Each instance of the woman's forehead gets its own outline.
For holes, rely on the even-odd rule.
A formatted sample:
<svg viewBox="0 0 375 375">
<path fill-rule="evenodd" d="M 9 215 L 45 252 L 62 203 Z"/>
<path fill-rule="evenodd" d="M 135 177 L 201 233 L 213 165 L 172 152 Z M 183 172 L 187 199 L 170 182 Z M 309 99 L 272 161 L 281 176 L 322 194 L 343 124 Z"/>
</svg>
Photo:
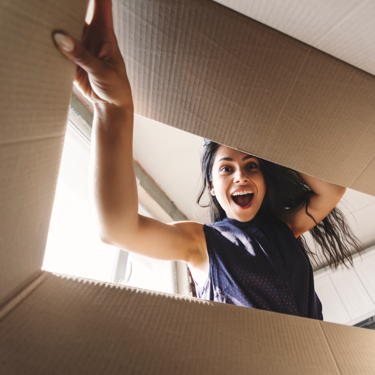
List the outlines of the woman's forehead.
<svg viewBox="0 0 375 375">
<path fill-rule="evenodd" d="M 241 160 L 250 154 L 240 151 L 236 150 L 226 146 L 220 145 L 216 153 L 214 162 L 216 162 L 223 158 L 230 158 L 234 160 L 240 159 Z M 254 159 L 258 159 L 255 156 Z"/>
</svg>

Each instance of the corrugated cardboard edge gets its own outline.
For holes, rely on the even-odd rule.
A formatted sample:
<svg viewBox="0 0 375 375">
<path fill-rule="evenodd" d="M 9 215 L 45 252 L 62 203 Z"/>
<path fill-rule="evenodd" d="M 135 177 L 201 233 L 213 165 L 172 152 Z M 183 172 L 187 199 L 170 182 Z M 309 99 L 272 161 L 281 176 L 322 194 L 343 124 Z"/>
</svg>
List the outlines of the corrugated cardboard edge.
<svg viewBox="0 0 375 375">
<path fill-rule="evenodd" d="M 33 356 L 59 349 L 63 351 L 72 344 L 69 353 L 86 337 L 88 327 L 95 321 L 98 329 L 89 334 L 97 341 L 89 351 L 101 369 L 111 362 L 107 356 L 113 359 L 118 355 L 126 355 L 123 359 L 137 373 L 145 373 L 155 366 L 155 373 L 171 372 L 175 367 L 187 366 L 185 371 L 196 369 L 197 365 L 182 359 L 177 361 L 176 352 L 180 353 L 183 348 L 172 349 L 170 339 L 175 338 L 182 345 L 183 332 L 187 333 L 186 342 L 199 345 L 194 350 L 187 348 L 188 358 L 194 358 L 199 352 L 200 338 L 208 345 L 197 360 L 211 374 L 221 364 L 243 373 L 260 366 L 243 357 L 249 350 L 253 351 L 256 345 L 261 346 L 255 351 L 260 353 L 270 350 L 276 357 L 263 368 L 266 374 L 280 365 L 285 370 L 289 362 L 281 357 L 280 348 L 290 346 L 291 352 L 286 357 L 298 359 L 301 352 L 310 365 L 291 364 L 290 373 L 296 373 L 297 368 L 307 368 L 309 374 L 315 374 L 321 365 L 322 373 L 345 375 L 357 364 L 356 355 L 340 357 L 340 348 L 344 344 L 349 352 L 352 345 L 357 352 L 361 350 L 356 344 L 373 333 L 357 328 L 266 311 L 261 311 L 183 296 L 158 292 L 111 283 L 44 271 L 0 311 L 3 319 L 7 314 L 10 318 L 2 321 L 2 330 L 12 337 L 12 346 L 27 338 L 21 347 L 28 352 L 21 367 L 33 363 L 33 373 L 37 373 L 41 357 L 32 361 Z M 363 363 L 358 365 L 358 374 L 372 374 L 374 348 L 368 348 L 361 358 Z M 8 348 L 5 357 L 9 369 L 15 369 L 16 361 L 14 352 L 10 358 Z M 170 363 L 164 355 L 162 362 L 157 354 L 165 347 L 173 355 Z M 61 366 L 62 354 L 55 359 L 50 358 L 49 366 Z M 40 329 L 41 340 L 36 340 L 37 350 L 30 346 L 34 336 Z M 57 321 L 69 330 L 58 327 L 52 332 L 48 331 Z M 76 354 L 73 363 L 80 366 L 86 364 Z M 323 349 L 327 355 L 321 364 L 318 355 Z M 108 352 L 108 342 L 112 342 L 111 348 L 116 348 L 116 353 Z M 307 349 L 315 341 L 318 346 L 312 351 Z M 227 352 L 231 348 L 238 351 L 233 357 Z M 63 365 L 59 373 L 69 369 L 72 365 Z M 111 319 L 121 319 L 113 324 L 107 320 L 107 314 Z M 242 336 L 235 338 L 241 325 L 243 332 Z M 116 364 L 116 371 L 124 366 L 121 361 Z M 328 337 L 324 329 L 337 333 Z M 306 336 L 300 336 L 306 323 Z M 211 331 L 213 323 L 219 329 L 215 332 Z M 250 339 L 246 332 L 253 332 L 254 338 Z M 346 333 L 342 338 L 340 333 L 344 328 Z M 160 335 L 160 341 L 155 341 L 155 335 Z M 207 319 L 213 319 L 207 328 Z M 223 326 L 224 322 L 230 323 L 227 328 Z M 340 340 L 335 350 L 335 340 Z M 216 356 L 222 356 L 216 364 Z M 126 352 L 127 348 L 132 351 L 132 355 Z M 56 348 L 50 351 L 49 344 Z M 242 362 L 236 364 L 235 357 Z M 50 342 L 54 336 L 57 342 Z M 148 343 L 150 338 L 154 340 L 152 344 Z M 15 309 L 15 314 L 7 313 Z M 219 341 L 215 343 L 215 333 Z M 353 340 L 345 340 L 346 335 Z M 216 365 L 211 368 L 208 363 Z M 97 325 L 105 324 L 104 328 Z M 74 323 L 71 327 L 68 322 Z"/>
<path fill-rule="evenodd" d="M 20 374 L 26 369 L 33 374 L 45 373 L 45 368 L 55 367 L 61 375 L 78 368 L 87 370 L 80 373 L 100 374 L 104 371 L 115 374 L 121 371 L 146 374 L 184 373 L 208 374 L 247 373 L 251 370 L 255 373 L 278 373 L 299 374 L 302 370 L 309 374 L 323 373 L 336 375 L 367 374 L 372 375 L 375 371 L 375 335 L 372 331 L 273 312 L 252 309 L 166 293 L 162 293 L 118 284 L 47 272 L 42 272 L 40 276 L 19 294 L 2 310 L 3 318 L 0 323 L 0 341 L 3 348 L 4 368 Z M 19 362 L 18 353 L 24 352 L 23 361 Z M 45 356 L 49 357 L 48 366 L 44 368 Z M 270 354 L 273 360 L 266 360 Z M 90 363 L 86 360 L 88 355 L 91 359 Z"/>
</svg>

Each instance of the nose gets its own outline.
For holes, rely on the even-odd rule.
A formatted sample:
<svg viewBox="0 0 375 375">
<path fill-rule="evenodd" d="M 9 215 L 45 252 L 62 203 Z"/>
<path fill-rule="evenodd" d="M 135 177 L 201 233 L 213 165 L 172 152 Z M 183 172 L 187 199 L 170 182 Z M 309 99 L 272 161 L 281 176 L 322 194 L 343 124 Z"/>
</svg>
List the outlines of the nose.
<svg viewBox="0 0 375 375">
<path fill-rule="evenodd" d="M 245 183 L 249 181 L 249 178 L 246 172 L 246 171 L 241 168 L 239 168 L 236 172 L 234 176 L 234 182 L 237 183 Z"/>
</svg>

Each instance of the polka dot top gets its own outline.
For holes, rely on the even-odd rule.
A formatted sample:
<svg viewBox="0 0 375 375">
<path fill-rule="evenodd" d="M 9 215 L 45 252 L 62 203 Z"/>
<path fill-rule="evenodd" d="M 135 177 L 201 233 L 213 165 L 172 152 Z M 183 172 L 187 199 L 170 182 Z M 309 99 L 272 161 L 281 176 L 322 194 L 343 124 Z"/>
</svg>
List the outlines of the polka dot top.
<svg viewBox="0 0 375 375">
<path fill-rule="evenodd" d="M 237 305 L 316 319 L 323 320 L 321 303 L 314 290 L 314 283 L 313 272 L 309 259 L 291 230 L 281 219 L 275 218 L 261 219 L 257 217 L 248 222 L 241 222 L 230 218 L 226 218 L 209 226 L 204 225 L 209 261 L 209 275 L 203 286 L 194 281 L 198 298 Z"/>
</svg>

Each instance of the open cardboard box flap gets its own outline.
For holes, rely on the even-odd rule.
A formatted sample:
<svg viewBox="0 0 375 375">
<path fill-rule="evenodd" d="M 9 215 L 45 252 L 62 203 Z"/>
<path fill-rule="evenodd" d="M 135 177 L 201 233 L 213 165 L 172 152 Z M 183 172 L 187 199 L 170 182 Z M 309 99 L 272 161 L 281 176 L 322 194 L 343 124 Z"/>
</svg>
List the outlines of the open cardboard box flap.
<svg viewBox="0 0 375 375">
<path fill-rule="evenodd" d="M 339 185 L 375 195 L 375 78 L 369 74 L 290 37 L 209 0 L 174 1 L 170 0 L 116 0 L 114 4 L 115 28 L 126 63 L 133 92 L 136 113 L 178 128 Z"/>
<path fill-rule="evenodd" d="M 67 118 L 67 110 L 75 67 L 56 50 L 51 39 L 52 30 L 63 29 L 78 39 L 82 31 L 86 1 L 63 1 L 16 0 L 0 4 L 1 58 L 0 197 L 1 201 L 0 302 L 0 372 L 5 374 L 82 373 L 97 374 L 121 372 L 143 374 L 195 373 L 362 374 L 372 374 L 375 370 L 375 335 L 371 331 L 275 313 L 232 306 L 54 275 L 41 270 Z M 374 194 L 371 171 L 374 109 L 374 77 L 212 2 L 204 0 L 157 1 L 129 0 L 114 3 L 116 26 L 128 67 L 138 113 L 331 181 Z"/>
<path fill-rule="evenodd" d="M 78 373 L 83 374 L 246 374 L 371 374 L 375 367 L 375 336 L 373 331 L 276 313 L 239 307 L 111 284 L 44 273 L 36 282 L 37 286 L 16 308 L 2 320 L 0 326 L 1 357 L 4 368 L 10 373 L 31 374 L 51 373 L 58 374 Z"/>
</svg>

